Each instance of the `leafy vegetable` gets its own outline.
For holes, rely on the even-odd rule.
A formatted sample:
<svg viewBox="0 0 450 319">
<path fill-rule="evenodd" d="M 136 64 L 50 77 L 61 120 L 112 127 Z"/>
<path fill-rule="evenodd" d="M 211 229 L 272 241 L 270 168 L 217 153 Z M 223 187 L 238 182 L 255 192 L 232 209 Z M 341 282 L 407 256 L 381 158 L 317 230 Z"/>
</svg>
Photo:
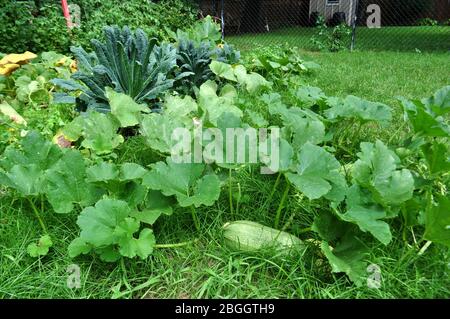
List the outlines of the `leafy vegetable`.
<svg viewBox="0 0 450 319">
<path fill-rule="evenodd" d="M 317 199 L 323 196 L 333 200 L 339 201 L 344 198 L 347 185 L 344 176 L 339 173 L 340 165 L 338 161 L 330 154 L 322 148 L 314 145 L 308 142 L 302 148 L 298 156 L 298 163 L 296 166 L 296 173 L 286 173 L 286 177 L 301 191 L 310 199 Z"/>
<path fill-rule="evenodd" d="M 437 196 L 437 203 L 428 208 L 426 212 L 425 219 L 425 225 L 426 229 L 424 237 L 428 240 L 445 245 L 450 247 L 450 198 L 442 196 Z"/>
<path fill-rule="evenodd" d="M 45 192 L 45 171 L 52 167 L 58 161 L 61 156 L 61 152 L 57 146 L 46 140 L 37 131 L 30 131 L 22 141 L 22 149 L 20 150 L 13 146 L 8 147 L 4 153 L 3 157 L 0 161 L 0 183 L 16 189 L 22 196 L 33 196 L 41 194 Z"/>
<path fill-rule="evenodd" d="M 358 153 L 359 160 L 354 163 L 352 170 L 352 175 L 356 182 L 362 186 L 368 188 L 372 193 L 376 201 L 384 205 L 398 205 L 412 198 L 414 187 L 414 182 L 413 177 L 410 171 L 406 169 L 398 169 L 400 161 L 396 154 L 388 149 L 380 140 L 374 144 L 370 143 L 362 143 L 361 148 L 362 152 Z"/>
<path fill-rule="evenodd" d="M 134 34 L 127 26 L 121 30 L 116 26 L 104 28 L 106 42 L 103 43 L 93 39 L 92 44 L 95 49 L 95 53 L 88 54 L 82 47 L 71 48 L 79 63 L 80 70 L 72 75 L 73 79 L 82 81 L 87 86 L 82 89 L 84 94 L 81 98 L 87 102 L 86 108 L 105 111 L 109 109 L 105 88 L 109 87 L 120 93 L 125 93 L 138 103 L 145 103 L 152 106 L 152 100 L 156 99 L 173 86 L 175 79 L 171 76 L 176 66 L 176 49 L 169 45 L 158 46 L 155 39 L 149 40 L 142 29 L 137 29 Z M 53 80 L 54 84 L 63 86 L 68 89 L 67 81 Z M 177 78 L 185 77 L 185 74 L 179 74 Z M 79 89 L 75 84 L 73 88 Z"/>
<path fill-rule="evenodd" d="M 203 175 L 206 168 L 205 164 L 190 164 L 186 163 L 178 164 L 174 163 L 171 159 L 167 159 L 167 164 L 163 162 L 159 162 L 151 166 L 152 169 L 144 178 L 143 184 L 151 189 L 159 190 L 166 196 L 170 196 L 175 195 L 180 206 L 185 207 L 193 206 L 198 207 L 203 205 L 210 206 L 219 198 L 220 190 L 220 182 L 217 176 L 212 174 Z"/>
<path fill-rule="evenodd" d="M 80 237 L 73 242 L 70 249 L 72 258 L 82 253 L 87 253 L 89 246 L 94 249 L 99 249 L 100 254 L 100 258 L 106 261 L 113 261 L 120 257 L 120 255 L 131 258 L 138 256 L 143 259 L 148 257 L 152 253 L 155 242 L 155 238 L 151 229 L 145 228 L 140 231 L 137 239 L 133 235 L 138 232 L 141 224 L 134 218 L 129 215 L 133 212 L 125 201 L 107 199 L 103 199 L 96 203 L 94 207 L 85 208 L 81 213 L 77 221 L 81 229 Z"/>
<path fill-rule="evenodd" d="M 67 150 L 58 162 L 48 171 L 46 176 L 47 182 L 47 193 L 48 199 L 57 213 L 70 213 L 73 209 L 75 204 L 79 204 L 82 208 L 92 204 L 101 196 L 101 191 L 85 181 L 86 177 L 86 168 L 84 159 L 79 152 L 72 150 Z"/>
<path fill-rule="evenodd" d="M 49 250 L 53 245 L 53 243 L 49 235 L 44 235 L 39 239 L 38 243 L 32 243 L 28 245 L 27 250 L 28 254 L 32 257 L 36 257 L 43 256 L 47 255 Z"/>
</svg>

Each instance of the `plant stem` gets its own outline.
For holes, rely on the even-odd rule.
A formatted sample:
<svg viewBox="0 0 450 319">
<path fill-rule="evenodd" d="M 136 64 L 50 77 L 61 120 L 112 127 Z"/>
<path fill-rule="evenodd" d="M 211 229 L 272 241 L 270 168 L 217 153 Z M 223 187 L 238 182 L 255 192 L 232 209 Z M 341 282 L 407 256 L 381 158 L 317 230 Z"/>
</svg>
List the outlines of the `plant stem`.
<svg viewBox="0 0 450 319">
<path fill-rule="evenodd" d="M 157 244 L 153 247 L 156 249 L 174 248 L 176 248 L 186 246 L 190 244 L 192 244 L 198 241 L 200 239 L 196 239 L 192 240 L 184 242 L 172 244 Z"/>
<path fill-rule="evenodd" d="M 270 202 L 273 197 L 280 182 L 282 173 L 280 172 L 279 171 L 277 178 L 270 194 L 264 205 L 264 206 Z"/>
<path fill-rule="evenodd" d="M 265 209 L 268 204 L 269 204 L 273 197 L 273 196 L 275 193 L 280 182 L 282 174 L 283 173 L 279 172 L 276 180 L 274 185 L 273 185 L 271 193 L 269 195 L 263 204 L 259 209 L 261 210 Z"/>
<path fill-rule="evenodd" d="M 281 230 L 282 231 L 286 231 L 293 221 L 296 213 L 295 210 L 291 215 L 288 220 L 285 224 Z M 299 201 L 301 202 L 303 200 L 304 196 L 302 193 L 300 200 Z M 310 230 L 311 228 L 312 227 L 307 228 Z M 301 234 L 303 231 L 304 230 L 301 230 Z"/>
<path fill-rule="evenodd" d="M 128 281 L 126 268 L 125 265 L 123 256 L 120 260 L 120 262 L 122 273 L 122 278 L 124 285 L 128 288 L 126 289 L 132 290 L 132 288 Z"/>
<path fill-rule="evenodd" d="M 279 225 L 281 216 L 281 212 L 284 207 L 284 205 L 288 196 L 288 195 L 290 188 L 290 184 L 288 180 L 286 178 L 286 183 L 287 183 L 281 199 L 280 203 L 276 212 L 274 227 L 275 228 L 277 229 Z"/>
<path fill-rule="evenodd" d="M 338 145 L 342 144 L 342 142 L 345 136 L 346 131 L 347 133 L 348 128 L 352 126 L 354 122 L 352 121 L 354 120 L 350 120 L 347 124 L 348 125 L 345 125 L 343 129 L 341 129 L 338 139 L 338 143 L 337 143 Z"/>
<path fill-rule="evenodd" d="M 360 136 L 360 132 L 363 126 L 362 122 L 358 122 L 358 127 L 354 134 L 353 133 L 354 141 L 358 141 L 357 140 Z"/>
<path fill-rule="evenodd" d="M 393 139 L 397 137 L 398 137 L 398 132 L 399 134 L 401 130 L 405 127 L 406 123 L 405 120 L 401 125 L 395 132 L 396 133 L 392 134 L 388 142 L 387 141 L 387 145 L 390 145 Z"/>
<path fill-rule="evenodd" d="M 232 171 L 230 167 L 229 172 L 229 190 L 229 199 L 230 211 L 231 215 L 234 215 L 234 211 L 232 195 Z"/>
<path fill-rule="evenodd" d="M 32 200 L 29 198 L 26 199 L 29 201 L 29 202 L 40 224 L 42 229 L 45 234 L 48 234 L 47 228 L 46 227 L 40 215 L 40 214 Z"/>
<path fill-rule="evenodd" d="M 241 188 L 240 183 L 237 183 L 238 189 L 238 197 L 236 203 L 236 217 L 239 213 L 240 203 L 241 196 L 242 196 L 241 192 Z"/>
<path fill-rule="evenodd" d="M 302 229 L 297 233 L 300 234 L 301 234 L 312 231 L 312 227 L 307 227 Z"/>
<path fill-rule="evenodd" d="M 429 247 L 432 243 L 431 241 L 427 241 L 425 245 L 421 248 L 418 254 L 420 256 L 424 254 L 425 252 Z"/>
<path fill-rule="evenodd" d="M 199 231 L 200 231 L 200 223 L 194 206 L 192 205 L 190 206 L 191 210 L 192 216 L 196 230 Z"/>
</svg>

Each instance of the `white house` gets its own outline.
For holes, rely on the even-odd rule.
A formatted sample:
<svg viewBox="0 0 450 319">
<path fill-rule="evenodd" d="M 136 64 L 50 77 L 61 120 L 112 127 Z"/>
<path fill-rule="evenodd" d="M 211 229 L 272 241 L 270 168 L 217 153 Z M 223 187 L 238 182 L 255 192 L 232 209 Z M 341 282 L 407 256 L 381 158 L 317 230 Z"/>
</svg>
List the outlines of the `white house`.
<svg viewBox="0 0 450 319">
<path fill-rule="evenodd" d="M 324 16 L 325 16 L 327 20 L 333 17 L 334 13 L 339 12 L 344 12 L 346 17 L 346 21 L 348 25 L 352 25 L 352 20 L 356 12 L 357 0 L 310 0 L 309 13 L 310 17 L 313 12 L 318 12 Z"/>
</svg>

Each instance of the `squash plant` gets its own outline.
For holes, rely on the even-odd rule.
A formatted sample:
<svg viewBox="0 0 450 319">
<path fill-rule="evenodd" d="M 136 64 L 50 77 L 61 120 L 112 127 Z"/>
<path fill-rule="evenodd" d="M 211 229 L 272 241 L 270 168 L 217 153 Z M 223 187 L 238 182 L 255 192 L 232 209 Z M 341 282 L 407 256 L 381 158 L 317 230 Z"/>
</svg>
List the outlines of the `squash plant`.
<svg viewBox="0 0 450 319">
<path fill-rule="evenodd" d="M 379 140 L 361 141 L 360 131 L 371 125 L 386 125 L 393 119 L 390 106 L 352 96 L 341 99 L 327 96 L 318 88 L 303 86 L 284 91 L 258 73 L 250 71 L 243 65 L 212 61 L 209 66 L 214 78 L 201 84 L 193 97 L 166 93 L 159 112 L 150 112 L 147 97 L 152 96 L 151 81 L 125 87 L 123 79 L 137 80 L 116 69 L 100 91 L 92 74 L 85 76 L 84 94 L 107 106 L 107 114 L 90 110 L 79 115 L 62 130 L 63 137 L 72 143 L 71 148 L 61 149 L 35 132 L 28 132 L 19 146 L 10 145 L 0 159 L 0 183 L 27 200 L 42 226 L 44 235 L 38 242 L 29 246 L 29 253 L 35 256 L 46 254 L 53 239 L 49 237 L 42 212 L 37 207 L 48 202 L 56 213 L 65 214 L 80 211 L 77 221 L 80 231 L 69 247 L 70 257 L 91 253 L 98 254 L 102 260 L 112 262 L 123 258 L 147 258 L 159 244 L 153 226 L 162 215 L 171 215 L 177 206 L 190 213 L 197 231 L 202 230 L 198 215 L 198 207 L 214 205 L 226 187 L 230 213 L 238 209 L 232 193 L 233 172 L 241 168 L 267 166 L 274 175 L 273 189 L 260 209 L 265 209 L 282 184 L 281 198 L 273 215 L 273 227 L 282 234 L 291 227 L 298 212 L 287 212 L 286 207 L 292 193 L 300 201 L 320 208 L 312 217 L 313 222 L 297 234 L 316 243 L 317 249 L 328 261 L 333 272 L 344 273 L 357 285 L 361 285 L 365 278 L 369 247 L 375 243 L 390 244 L 394 238 L 392 220 L 401 221 L 403 240 L 408 244 L 408 230 L 418 228 L 423 234 L 423 252 L 432 242 L 450 246 L 450 203 L 448 199 L 450 146 L 450 132 L 448 120 L 450 87 L 442 88 L 432 97 L 418 101 L 403 100 L 405 124 L 410 130 L 385 142 Z M 209 140 L 202 134 L 210 128 L 223 133 L 231 128 L 243 129 L 251 127 L 248 122 L 256 123 L 259 128 L 280 128 L 279 163 L 274 163 L 269 148 L 258 154 L 259 163 L 254 164 L 246 156 L 243 162 L 232 156 L 229 162 L 222 161 L 218 154 L 233 151 L 224 141 L 216 144 L 219 153 L 208 152 Z M 139 51 L 144 46 L 125 29 L 122 37 L 111 28 L 112 43 L 122 48 L 118 39 L 127 38 L 126 47 L 131 50 L 112 57 L 127 60 L 132 52 L 134 59 L 144 52 L 151 56 L 147 62 L 161 72 L 156 78 L 163 78 L 174 66 L 173 62 L 165 63 L 172 49 L 154 44 L 152 51 Z M 160 158 L 146 167 L 133 163 L 115 164 L 115 149 L 126 140 L 125 129 L 133 129 Z M 185 142 L 207 157 L 199 162 L 179 162 L 174 159 L 174 142 L 171 135 L 178 127 L 190 133 Z M 182 150 L 181 154 L 191 159 L 195 154 Z M 96 69 L 88 60 L 84 67 Z M 152 59 L 163 61 L 157 68 Z M 136 62 L 133 69 L 144 71 Z M 62 86 L 76 85 L 59 81 Z M 205 28 L 205 36 L 214 29 Z"/>
</svg>

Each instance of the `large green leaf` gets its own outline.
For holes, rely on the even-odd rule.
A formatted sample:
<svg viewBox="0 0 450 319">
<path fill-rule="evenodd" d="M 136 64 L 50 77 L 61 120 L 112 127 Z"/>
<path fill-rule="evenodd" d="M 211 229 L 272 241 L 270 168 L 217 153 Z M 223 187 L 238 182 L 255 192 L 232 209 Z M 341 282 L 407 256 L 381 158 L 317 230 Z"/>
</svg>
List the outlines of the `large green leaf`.
<svg viewBox="0 0 450 319">
<path fill-rule="evenodd" d="M 60 150 L 57 146 L 46 140 L 37 131 L 32 131 L 27 134 L 21 142 L 21 148 L 10 146 L 6 149 L 0 162 L 0 183 L 15 189 L 23 196 L 29 196 L 42 194 L 45 190 L 45 171 L 54 165 L 62 155 Z"/>
<path fill-rule="evenodd" d="M 119 251 L 122 255 L 129 258 L 133 258 L 136 256 L 141 257 L 139 258 L 144 259 L 151 255 L 153 251 L 153 247 L 155 246 L 156 242 L 155 237 L 152 230 L 147 228 L 141 231 L 138 238 L 136 238 L 129 236 L 123 236 L 119 241 L 120 246 Z"/>
<path fill-rule="evenodd" d="M 87 170 L 87 180 L 90 182 L 103 182 L 116 181 L 120 182 L 129 181 L 140 179 L 144 176 L 147 171 L 145 168 L 140 165 L 133 163 L 126 163 L 118 165 L 111 163 L 105 162 L 101 162 L 101 163 L 91 166 Z"/>
<path fill-rule="evenodd" d="M 387 217 L 385 211 L 375 208 L 368 208 L 360 206 L 352 206 L 345 214 L 341 214 L 340 217 L 345 221 L 349 222 L 354 223 L 364 232 L 369 232 L 382 243 L 386 245 L 390 243 L 392 239 L 392 236 L 389 225 L 384 221 L 380 220 Z"/>
<path fill-rule="evenodd" d="M 265 164 L 270 171 L 274 173 L 279 172 L 284 172 L 288 171 L 291 167 L 293 163 L 294 155 L 294 151 L 291 145 L 284 139 L 280 138 L 278 146 L 278 156 L 275 156 L 271 146 L 270 136 L 266 142 L 266 150 L 259 150 L 259 157 L 261 162 Z"/>
<path fill-rule="evenodd" d="M 64 127 L 63 132 L 66 138 L 72 141 L 76 141 L 81 137 L 83 137 L 82 146 L 91 150 L 100 155 L 109 153 L 124 141 L 123 135 L 116 134 L 120 126 L 120 122 L 110 113 L 106 114 L 90 111 L 90 112 L 79 116 L 70 123 Z"/>
<path fill-rule="evenodd" d="M 221 114 L 217 121 L 217 127 L 204 129 L 202 137 L 203 153 L 203 158 L 206 163 L 215 163 L 221 167 L 228 168 L 235 168 L 241 165 L 252 163 L 257 163 L 258 157 L 257 141 L 258 137 L 257 132 L 253 129 L 242 123 L 241 119 L 236 115 L 230 112 L 226 112 Z"/>
<path fill-rule="evenodd" d="M 182 120 L 187 117 L 191 120 L 192 122 L 192 118 L 189 118 L 190 114 L 197 112 L 198 108 L 197 103 L 190 96 L 186 96 L 183 98 L 176 96 L 168 95 L 165 100 L 164 107 L 164 113 L 171 118 L 176 118 Z"/>
<path fill-rule="evenodd" d="M 166 163 L 161 162 L 151 165 L 152 169 L 144 178 L 143 184 L 151 189 L 159 190 L 166 196 L 170 196 L 175 195 L 179 204 L 183 207 L 194 206 L 198 207 L 202 205 L 209 206 L 213 205 L 215 201 L 219 198 L 220 190 L 220 181 L 216 175 L 202 175 L 207 167 L 203 164 L 197 164 L 183 163 L 179 164 L 175 163 L 169 158 Z"/>
<path fill-rule="evenodd" d="M 421 148 L 426 160 L 431 174 L 439 174 L 444 173 L 450 171 L 450 148 L 449 144 L 440 143 L 436 142 L 431 143 L 433 144 L 424 144 Z"/>
<path fill-rule="evenodd" d="M 423 136 L 438 137 L 450 137 L 450 126 L 447 121 L 442 116 L 435 114 L 423 102 L 419 101 L 409 101 L 405 99 L 399 99 L 402 101 L 403 107 L 406 117 L 409 121 L 414 130 L 414 132 L 418 134 Z M 444 112 L 441 108 L 437 108 L 439 112 Z"/>
<path fill-rule="evenodd" d="M 352 175 L 355 181 L 362 186 L 371 190 L 376 201 L 384 205 L 399 205 L 413 197 L 414 185 L 414 180 L 410 171 L 406 169 L 398 170 L 400 160 L 395 153 L 388 149 L 380 140 L 375 143 L 361 143 L 361 151 L 358 155 L 359 159 L 354 164 L 352 170 Z"/>
<path fill-rule="evenodd" d="M 83 135 L 84 139 L 81 145 L 84 147 L 92 150 L 98 154 L 107 154 L 120 145 L 124 140 L 122 135 L 117 134 L 117 132 L 119 125 L 111 114 L 103 114 L 95 112 L 90 112 L 88 116 L 84 120 Z"/>
<path fill-rule="evenodd" d="M 325 115 L 332 120 L 340 118 L 354 118 L 364 122 L 372 121 L 376 121 L 382 123 L 386 123 L 391 121 L 392 117 L 391 108 L 385 104 L 373 102 L 368 101 L 355 96 L 350 95 L 345 98 L 342 103 L 338 103 L 338 104 L 325 111 Z"/>
<path fill-rule="evenodd" d="M 248 73 L 246 68 L 242 65 L 232 66 L 223 62 L 213 61 L 210 66 L 213 73 L 222 78 L 226 79 L 230 81 L 237 82 L 245 88 L 249 93 L 253 94 L 257 92 L 262 88 L 271 86 L 271 83 L 267 81 L 264 77 L 259 74 L 254 72 Z"/>
<path fill-rule="evenodd" d="M 147 192 L 146 188 L 141 185 L 142 179 L 147 171 L 146 169 L 139 165 L 134 163 L 127 163 L 119 165 L 103 162 L 92 166 L 87 169 L 87 181 L 94 184 L 99 187 L 108 191 L 110 197 L 127 201 L 130 207 L 136 207 L 144 201 Z"/>
<path fill-rule="evenodd" d="M 87 206 L 95 202 L 101 196 L 102 192 L 91 184 L 86 182 L 86 168 L 84 159 L 80 152 L 73 150 L 67 150 L 59 161 L 50 169 L 46 172 L 47 186 L 46 192 L 49 201 L 57 213 L 68 213 L 73 210 L 74 204 L 78 204 L 83 207 Z"/>
<path fill-rule="evenodd" d="M 317 104 L 322 100 L 326 98 L 326 96 L 322 90 L 320 88 L 308 86 L 303 86 L 297 90 L 296 95 L 297 98 L 300 102 L 302 107 L 310 108 L 311 107 Z"/>
<path fill-rule="evenodd" d="M 392 240 L 392 236 L 389 225 L 383 220 L 397 216 L 399 210 L 390 211 L 374 202 L 372 194 L 369 190 L 363 188 L 356 184 L 354 184 L 347 191 L 346 201 L 347 211 L 343 214 L 338 213 L 339 217 L 343 220 L 357 225 L 361 231 L 370 233 L 381 242 L 386 245 Z"/>
<path fill-rule="evenodd" d="M 425 232 L 424 237 L 428 240 L 437 243 L 445 245 L 450 247 L 450 198 L 443 196 L 436 196 L 437 203 L 433 205 L 426 210 L 425 217 Z"/>
<path fill-rule="evenodd" d="M 120 246 L 118 252 L 122 255 L 131 258 L 138 256 L 143 259 L 148 257 L 152 253 L 155 240 L 152 229 L 142 229 L 137 239 L 133 235 L 138 232 L 140 228 L 140 223 L 134 218 L 129 216 L 134 212 L 124 201 L 109 199 L 102 199 L 93 207 L 86 208 L 80 213 L 77 222 L 81 229 L 80 237 L 73 242 L 71 246 L 71 256 L 87 252 L 87 244 L 95 248 L 105 249 L 107 247 L 111 247 L 102 253 L 103 259 L 110 260 L 115 260 L 116 254 L 113 248 L 116 245 Z"/>
<path fill-rule="evenodd" d="M 147 195 L 146 199 L 145 208 L 141 211 L 137 211 L 132 214 L 132 218 L 133 217 L 140 221 L 148 224 L 153 225 L 156 221 L 161 215 L 171 215 L 173 211 L 172 207 L 175 203 L 171 198 L 163 195 L 160 191 L 150 190 Z"/>
<path fill-rule="evenodd" d="M 323 123 L 314 113 L 308 112 L 296 107 L 288 108 L 281 104 L 276 103 L 269 106 L 269 112 L 272 114 L 276 114 L 280 115 L 286 130 L 292 135 L 292 145 L 295 151 L 299 151 L 304 144 L 308 142 L 314 144 L 318 144 L 324 141 L 325 135 L 325 127 Z"/>
<path fill-rule="evenodd" d="M 235 76 L 233 68 L 230 64 L 227 64 L 222 62 L 216 61 L 212 61 L 210 67 L 213 73 L 220 77 L 230 81 L 237 82 L 236 76 Z"/>
<path fill-rule="evenodd" d="M 118 93 L 111 89 L 112 88 L 106 87 L 106 96 L 110 104 L 111 112 L 119 121 L 121 127 L 128 127 L 137 125 L 139 123 L 142 112 L 147 112 L 149 111 L 148 107 L 142 104 L 136 103 L 131 97 L 127 95 L 122 93 Z"/>
<path fill-rule="evenodd" d="M 340 220 L 334 215 L 326 211 L 322 211 L 319 215 L 315 217 L 312 230 L 319 234 L 323 240 L 321 244 L 321 249 L 332 267 L 332 271 L 338 273 L 343 272 L 347 274 L 351 280 L 360 286 L 365 278 L 365 264 L 364 259 L 366 252 L 366 248 L 361 244 L 353 225 Z"/>
<path fill-rule="evenodd" d="M 207 113 L 207 117 L 210 123 L 217 127 L 217 121 L 220 116 L 224 113 L 228 112 L 233 114 L 240 118 L 243 116 L 243 112 L 234 104 L 234 100 L 235 92 L 231 95 L 228 91 L 226 95 L 217 96 L 217 84 L 212 81 L 207 81 L 200 87 L 199 96 L 199 106 Z"/>
<path fill-rule="evenodd" d="M 429 110 L 438 116 L 441 116 L 446 114 L 450 112 L 450 86 L 445 86 L 437 91 L 433 96 L 427 99 L 422 99 L 422 103 L 426 105 Z"/>
<path fill-rule="evenodd" d="M 317 199 L 328 194 L 334 187 L 335 189 L 334 200 L 340 201 L 345 197 L 346 187 L 345 177 L 339 172 L 341 166 L 332 154 L 328 153 L 325 149 L 307 142 L 302 148 L 298 156 L 298 163 L 296 167 L 296 173 L 286 173 L 286 177 L 302 192 L 310 199 Z"/>
<path fill-rule="evenodd" d="M 173 135 L 176 129 L 182 129 L 186 127 L 179 119 L 163 114 L 152 113 L 144 116 L 141 123 L 140 128 L 141 133 L 145 138 L 148 145 L 153 149 L 164 154 L 171 154 L 173 148 L 178 142 Z"/>
<path fill-rule="evenodd" d="M 346 273 L 349 278 L 358 286 L 362 286 L 364 279 L 366 276 L 366 263 L 364 262 L 365 250 L 362 245 L 354 239 L 348 236 L 333 249 L 328 242 L 324 241 L 321 244 L 321 249 L 328 260 L 332 268 L 332 271 L 336 273 Z"/>
<path fill-rule="evenodd" d="M 322 210 L 315 218 L 312 226 L 312 230 L 320 235 L 322 239 L 328 242 L 334 242 L 340 238 L 344 235 L 348 228 L 348 224 L 340 220 L 334 215 L 328 211 Z"/>
<path fill-rule="evenodd" d="M 238 83 L 245 87 L 250 94 L 254 94 L 258 92 L 263 88 L 271 87 L 271 83 L 267 81 L 264 77 L 259 74 L 254 72 L 248 73 L 246 69 L 243 65 L 238 65 L 233 67 L 235 76 L 236 76 Z"/>
</svg>

